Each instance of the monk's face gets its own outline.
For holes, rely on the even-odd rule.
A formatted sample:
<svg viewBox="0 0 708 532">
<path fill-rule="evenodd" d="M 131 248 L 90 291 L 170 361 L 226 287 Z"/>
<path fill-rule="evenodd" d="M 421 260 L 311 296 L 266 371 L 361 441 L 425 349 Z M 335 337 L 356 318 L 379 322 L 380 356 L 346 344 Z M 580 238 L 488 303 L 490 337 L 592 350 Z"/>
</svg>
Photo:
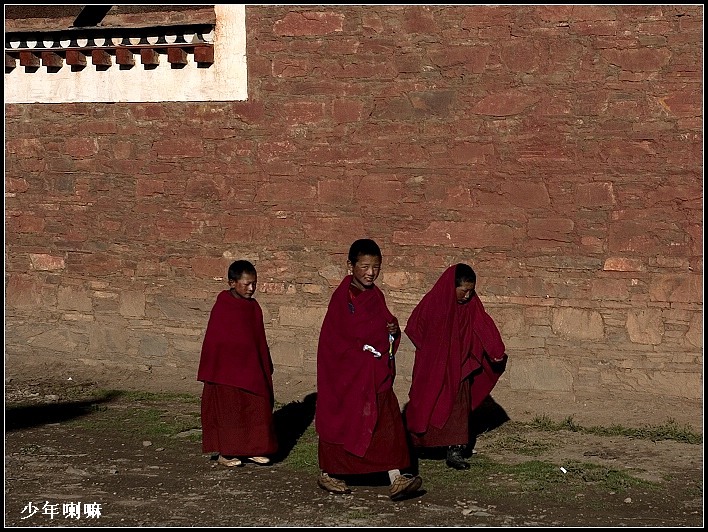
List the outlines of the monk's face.
<svg viewBox="0 0 708 532">
<path fill-rule="evenodd" d="M 353 277 L 352 284 L 363 290 L 372 287 L 380 272 L 381 266 L 381 257 L 370 255 L 360 255 L 355 263 L 348 262 L 348 267 L 351 269 Z"/>
<path fill-rule="evenodd" d="M 229 285 L 231 288 L 231 293 L 238 298 L 250 299 L 256 291 L 257 278 L 256 274 L 250 273 L 243 273 L 239 280 L 229 280 Z"/>
<path fill-rule="evenodd" d="M 456 298 L 458 304 L 466 304 L 473 297 L 476 283 L 475 282 L 463 281 L 460 286 L 456 287 Z"/>
</svg>

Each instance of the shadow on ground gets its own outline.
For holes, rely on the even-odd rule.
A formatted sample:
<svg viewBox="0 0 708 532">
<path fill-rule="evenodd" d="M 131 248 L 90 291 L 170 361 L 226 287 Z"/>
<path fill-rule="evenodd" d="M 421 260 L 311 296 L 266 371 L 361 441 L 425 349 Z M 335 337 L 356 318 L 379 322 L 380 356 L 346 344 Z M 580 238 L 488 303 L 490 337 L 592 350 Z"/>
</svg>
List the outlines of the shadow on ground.
<svg viewBox="0 0 708 532">
<path fill-rule="evenodd" d="M 278 443 L 278 450 L 276 454 L 272 456 L 273 462 L 281 462 L 286 458 L 295 446 L 300 438 L 311 424 L 314 418 L 317 393 L 310 393 L 301 401 L 294 401 L 285 405 L 274 412 L 273 416 Z"/>
<path fill-rule="evenodd" d="M 88 415 L 95 411 L 97 406 L 117 399 L 123 393 L 118 391 L 110 391 L 90 400 L 61 402 L 48 404 L 25 405 L 13 406 L 6 408 L 5 415 L 5 427 L 7 432 L 35 427 L 47 424 L 64 422 L 76 418 Z"/>
</svg>

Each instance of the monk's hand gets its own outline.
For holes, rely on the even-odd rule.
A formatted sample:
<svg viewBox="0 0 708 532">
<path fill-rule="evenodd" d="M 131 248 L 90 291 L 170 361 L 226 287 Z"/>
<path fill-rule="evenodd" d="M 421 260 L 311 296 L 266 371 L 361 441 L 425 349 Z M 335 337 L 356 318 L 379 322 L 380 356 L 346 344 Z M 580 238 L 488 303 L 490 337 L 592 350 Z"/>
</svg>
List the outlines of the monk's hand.
<svg viewBox="0 0 708 532">
<path fill-rule="evenodd" d="M 392 321 L 394 322 L 387 323 L 387 329 L 389 333 L 390 334 L 395 337 L 400 333 L 400 329 L 399 325 L 397 321 Z"/>
</svg>

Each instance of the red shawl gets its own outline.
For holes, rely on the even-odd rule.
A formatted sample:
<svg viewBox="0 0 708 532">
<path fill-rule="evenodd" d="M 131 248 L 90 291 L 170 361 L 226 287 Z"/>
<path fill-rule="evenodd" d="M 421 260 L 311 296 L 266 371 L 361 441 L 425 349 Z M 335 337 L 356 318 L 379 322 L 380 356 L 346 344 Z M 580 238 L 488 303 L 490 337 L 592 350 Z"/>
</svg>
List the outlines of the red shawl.
<svg viewBox="0 0 708 532">
<path fill-rule="evenodd" d="M 273 398 L 273 387 L 272 380 L 273 366 L 265 334 L 262 310 L 258 302 L 254 299 L 235 298 L 228 289 L 219 293 L 211 312 L 203 342 L 197 380 L 201 381 L 234 386 L 253 393 L 259 396 Z"/>
<path fill-rule="evenodd" d="M 478 296 L 474 294 L 471 300 L 463 305 L 457 303 L 455 289 L 455 264 L 447 269 L 414 309 L 407 323 L 405 332 L 416 347 L 416 351 L 406 416 L 408 431 L 419 434 L 425 433 L 431 425 L 441 429 L 449 417 L 462 380 L 475 373 L 471 386 L 470 408 L 474 409 L 488 396 L 504 369 L 503 365 L 492 366 L 489 359 L 497 361 L 505 358 L 505 347 L 495 323 L 485 310 Z"/>
<path fill-rule="evenodd" d="M 317 398 L 315 418 L 315 427 L 321 439 L 326 442 L 343 445 L 344 449 L 357 456 L 363 456 L 369 446 L 377 420 L 376 394 L 392 387 L 395 374 L 395 361 L 389 358 L 389 341 L 387 323 L 396 320 L 387 307 L 383 293 L 375 286 L 362 292 L 352 302 L 349 292 L 352 276 L 347 275 L 332 295 L 320 332 L 317 356 Z M 383 355 L 376 359 L 371 352 L 362 350 L 365 344 L 369 344 Z M 397 350 L 400 340 L 399 334 L 393 343 L 393 354 Z"/>
</svg>

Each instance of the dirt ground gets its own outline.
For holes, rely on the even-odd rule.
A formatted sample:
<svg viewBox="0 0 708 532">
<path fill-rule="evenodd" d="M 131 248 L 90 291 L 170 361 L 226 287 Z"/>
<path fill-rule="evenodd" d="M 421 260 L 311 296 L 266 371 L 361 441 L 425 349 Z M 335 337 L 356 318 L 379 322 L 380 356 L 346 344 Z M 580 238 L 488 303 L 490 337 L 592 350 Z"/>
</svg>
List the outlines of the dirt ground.
<svg viewBox="0 0 708 532">
<path fill-rule="evenodd" d="M 201 452 L 198 396 L 153 396 L 148 394 L 109 392 L 95 381 L 84 379 L 5 378 L 5 527 L 69 526 L 112 527 L 144 526 L 283 527 L 490 527 L 703 526 L 703 444 L 590 434 L 571 430 L 544 431 L 525 423 L 535 414 L 530 404 L 514 404 L 503 394 L 489 403 L 468 471 L 451 471 L 438 456 L 423 455 L 416 462 L 424 483 L 421 493 L 400 503 L 389 500 L 386 483 L 370 479 L 366 484 L 352 485 L 352 495 L 334 496 L 316 486 L 317 464 L 297 462 L 298 449 L 314 446 L 311 428 L 316 394 L 306 392 L 309 384 L 290 382 L 295 397 L 275 410 L 281 451 L 272 465 L 225 468 Z M 542 483 L 526 484 L 508 468 L 518 464 L 544 465 Z M 579 417 L 583 425 L 610 426 L 615 422 L 596 412 Z M 177 432 L 146 431 L 162 424 L 180 428 Z M 637 481 L 608 483 L 618 472 Z M 666 420 L 655 418 L 646 423 L 659 424 Z M 553 420 L 562 421 L 562 411 Z"/>
</svg>

